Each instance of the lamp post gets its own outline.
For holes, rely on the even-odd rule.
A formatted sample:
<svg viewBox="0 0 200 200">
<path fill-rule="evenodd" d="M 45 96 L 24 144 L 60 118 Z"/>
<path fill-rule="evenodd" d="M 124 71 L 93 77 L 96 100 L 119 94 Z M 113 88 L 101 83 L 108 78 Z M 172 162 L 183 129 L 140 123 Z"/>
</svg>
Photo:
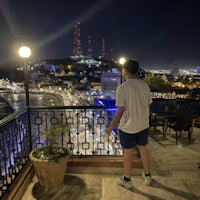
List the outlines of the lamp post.
<svg viewBox="0 0 200 200">
<path fill-rule="evenodd" d="M 31 53 L 31 52 L 30 48 L 26 46 L 22 46 L 22 48 L 21 46 L 18 52 L 20 56 L 23 59 L 24 63 L 23 61 L 24 77 L 25 75 L 24 80 L 25 78 L 24 83 L 25 89 L 26 101 L 27 117 L 27 130 L 29 141 L 29 153 L 32 149 L 32 143 L 31 128 L 31 124 L 30 119 L 31 121 L 30 114 L 30 110 L 29 106 L 30 106 L 29 96 L 29 92 L 28 75 L 28 63 L 27 59 L 30 57 Z"/>
<path fill-rule="evenodd" d="M 26 106 L 28 107 L 30 106 L 29 93 L 28 75 L 28 63 L 26 59 L 28 59 L 30 57 L 31 53 L 31 52 L 30 48 L 26 46 L 22 46 L 22 48 L 21 46 L 18 52 L 20 56 L 24 61 L 23 66 L 25 79 L 24 82 L 25 89 L 26 101 Z"/>
<path fill-rule="evenodd" d="M 121 70 L 121 78 L 120 76 L 121 80 L 120 79 L 121 83 L 122 85 L 122 77 L 123 79 L 122 74 L 122 68 L 124 64 L 126 61 L 127 60 L 123 57 L 120 57 L 119 60 L 119 64 L 122 65 Z"/>
</svg>

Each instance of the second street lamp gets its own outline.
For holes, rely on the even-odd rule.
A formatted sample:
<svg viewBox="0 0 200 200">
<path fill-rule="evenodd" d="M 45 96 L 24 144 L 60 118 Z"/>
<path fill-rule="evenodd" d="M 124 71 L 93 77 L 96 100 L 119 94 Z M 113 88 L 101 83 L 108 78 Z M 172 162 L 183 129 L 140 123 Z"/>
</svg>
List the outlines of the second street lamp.
<svg viewBox="0 0 200 200">
<path fill-rule="evenodd" d="M 119 59 L 119 64 L 122 65 L 120 69 L 122 69 L 120 70 L 121 72 L 121 77 L 120 75 L 121 80 L 120 81 L 122 85 L 123 80 L 121 79 L 123 79 L 122 75 L 122 71 L 123 66 L 126 61 L 127 60 L 123 57 L 122 57 L 120 58 Z"/>
</svg>

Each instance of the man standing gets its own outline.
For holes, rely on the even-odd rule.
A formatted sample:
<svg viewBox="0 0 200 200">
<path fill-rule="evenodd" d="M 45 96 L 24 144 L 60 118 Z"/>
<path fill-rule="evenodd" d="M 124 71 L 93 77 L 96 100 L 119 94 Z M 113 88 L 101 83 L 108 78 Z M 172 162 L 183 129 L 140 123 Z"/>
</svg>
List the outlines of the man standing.
<svg viewBox="0 0 200 200">
<path fill-rule="evenodd" d="M 124 63 L 122 73 L 123 77 L 126 81 L 117 88 L 116 95 L 116 102 L 117 110 L 114 116 L 112 121 L 106 131 L 109 135 L 111 133 L 113 128 L 119 124 L 119 128 L 120 140 L 123 150 L 124 173 L 123 177 L 119 179 L 118 184 L 128 189 L 134 188 L 131 181 L 131 179 L 133 148 L 137 146 L 138 150 L 139 150 L 144 170 L 144 172 L 141 172 L 147 186 L 151 184 L 150 164 L 147 147 L 148 142 L 149 128 L 149 122 L 150 106 L 152 102 L 149 86 L 142 79 L 138 78 L 137 74 L 139 69 L 139 63 L 134 60 L 130 60 Z"/>
</svg>

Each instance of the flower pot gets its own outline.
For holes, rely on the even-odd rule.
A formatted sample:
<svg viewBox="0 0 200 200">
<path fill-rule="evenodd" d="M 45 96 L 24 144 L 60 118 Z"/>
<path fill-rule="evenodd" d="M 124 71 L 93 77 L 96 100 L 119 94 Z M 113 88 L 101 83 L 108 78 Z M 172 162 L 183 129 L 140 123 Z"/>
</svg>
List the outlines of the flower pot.
<svg viewBox="0 0 200 200">
<path fill-rule="evenodd" d="M 34 150 L 29 154 L 29 157 L 33 165 L 38 181 L 39 185 L 46 190 L 50 190 L 55 189 L 59 187 L 63 184 L 68 161 L 69 159 L 69 154 L 66 156 L 59 159 L 58 162 L 45 160 L 38 159 L 34 157 L 33 156 L 34 152 L 38 150 L 38 149 Z"/>
</svg>

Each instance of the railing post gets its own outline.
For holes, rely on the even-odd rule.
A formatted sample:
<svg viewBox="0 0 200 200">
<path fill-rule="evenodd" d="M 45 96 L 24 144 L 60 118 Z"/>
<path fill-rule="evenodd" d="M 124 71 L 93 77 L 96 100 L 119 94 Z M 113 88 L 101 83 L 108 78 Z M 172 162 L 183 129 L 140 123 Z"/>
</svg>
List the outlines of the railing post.
<svg viewBox="0 0 200 200">
<path fill-rule="evenodd" d="M 32 137 L 31 124 L 30 109 L 30 107 L 27 107 L 27 129 L 28 135 L 29 139 L 28 137 L 29 143 L 29 152 L 31 152 L 32 148 Z"/>
</svg>

